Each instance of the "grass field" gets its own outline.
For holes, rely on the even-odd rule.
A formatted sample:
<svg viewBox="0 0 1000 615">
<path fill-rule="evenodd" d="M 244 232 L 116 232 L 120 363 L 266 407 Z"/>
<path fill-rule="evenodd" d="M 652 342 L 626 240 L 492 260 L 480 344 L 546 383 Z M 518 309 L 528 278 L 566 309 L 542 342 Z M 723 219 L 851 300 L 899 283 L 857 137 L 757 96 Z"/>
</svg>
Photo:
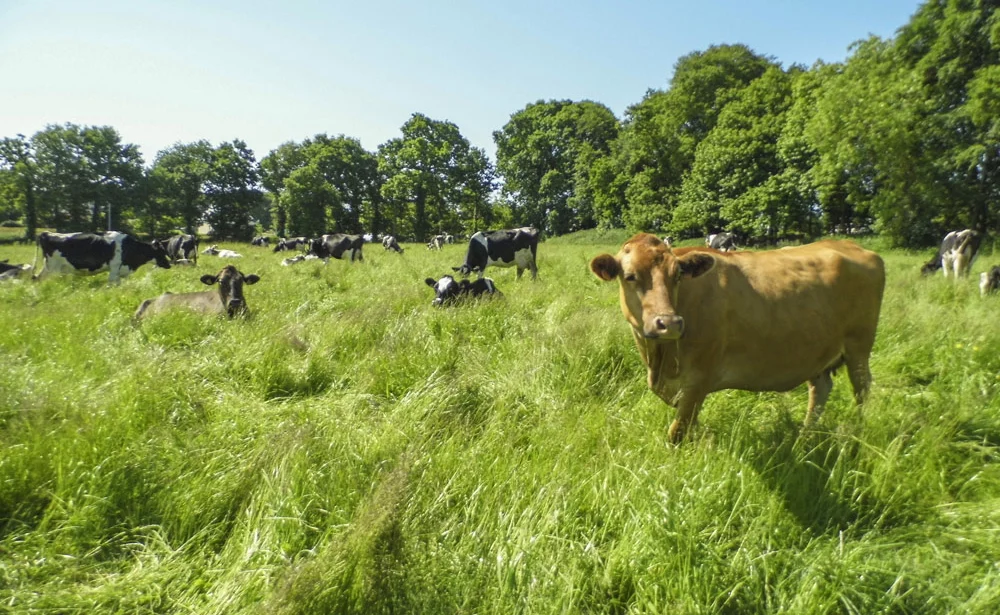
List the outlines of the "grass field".
<svg viewBox="0 0 1000 615">
<path fill-rule="evenodd" d="M 623 233 L 588 234 L 546 241 L 539 246 L 539 281 L 515 281 L 513 270 L 490 270 L 504 299 L 435 310 L 423 278 L 440 276 L 461 262 L 465 247 L 452 245 L 439 254 L 411 244 L 401 256 L 367 245 L 364 263 L 312 261 L 285 268 L 270 250 L 222 243 L 246 255 L 237 266 L 263 279 L 245 292 L 253 317 L 237 322 L 176 312 L 133 326 L 131 315 L 142 300 L 166 291 L 200 291 L 199 275 L 218 272 L 221 260 L 202 255 L 197 268 L 142 268 L 118 287 L 107 287 L 107 274 L 0 284 L 0 611 L 12 613 L 732 613 L 997 613 L 1000 596 L 1000 297 L 979 298 L 977 275 L 1000 256 L 980 255 L 973 278 L 957 284 L 918 276 L 927 255 L 884 250 L 888 281 L 873 365 L 873 394 L 861 414 L 854 407 L 845 373 L 837 374 L 830 403 L 816 428 L 804 432 L 805 387 L 781 395 L 725 391 L 709 396 L 693 438 L 680 447 L 668 446 L 665 432 L 674 412 L 646 389 L 644 369 L 618 306 L 617 286 L 597 281 L 586 265 L 595 254 L 618 251 Z M 33 246 L 0 246 L 0 259 L 31 263 Z"/>
</svg>

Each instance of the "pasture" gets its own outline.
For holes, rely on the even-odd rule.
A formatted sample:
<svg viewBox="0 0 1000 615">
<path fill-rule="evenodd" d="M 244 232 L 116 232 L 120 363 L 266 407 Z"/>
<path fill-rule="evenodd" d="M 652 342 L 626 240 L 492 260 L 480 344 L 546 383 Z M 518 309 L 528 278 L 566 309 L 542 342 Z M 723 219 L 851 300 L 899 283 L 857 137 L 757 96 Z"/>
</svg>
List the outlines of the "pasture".
<svg viewBox="0 0 1000 615">
<path fill-rule="evenodd" d="M 539 279 L 514 281 L 514 269 L 489 269 L 504 298 L 436 310 L 424 279 L 452 272 L 464 256 L 462 241 L 436 252 L 408 243 L 403 256 L 366 244 L 363 263 L 309 261 L 282 268 L 282 255 L 244 244 L 219 244 L 245 255 L 232 263 L 262 279 L 244 290 L 252 317 L 234 321 L 173 312 L 136 325 L 130 319 L 140 302 L 163 292 L 203 291 L 199 276 L 218 273 L 225 261 L 200 254 L 197 268 L 144 266 L 116 288 L 107 287 L 107 274 L 0 284 L 0 610 L 12 613 L 860 613 L 996 613 L 1000 589 L 1000 297 L 979 298 L 978 274 L 1000 258 L 984 249 L 967 281 L 919 277 L 929 254 L 882 250 L 888 278 L 872 369 L 875 384 L 861 414 L 854 407 L 845 373 L 837 374 L 828 408 L 815 428 L 803 431 L 806 387 L 787 393 L 722 392 L 709 396 L 692 439 L 677 448 L 667 444 L 666 429 L 675 414 L 647 389 L 644 369 L 619 308 L 617 285 L 600 282 L 587 268 L 593 255 L 617 251 L 626 235 L 588 233 L 544 241 L 538 248 Z M 0 246 L 0 259 L 31 263 L 34 246 Z"/>
</svg>

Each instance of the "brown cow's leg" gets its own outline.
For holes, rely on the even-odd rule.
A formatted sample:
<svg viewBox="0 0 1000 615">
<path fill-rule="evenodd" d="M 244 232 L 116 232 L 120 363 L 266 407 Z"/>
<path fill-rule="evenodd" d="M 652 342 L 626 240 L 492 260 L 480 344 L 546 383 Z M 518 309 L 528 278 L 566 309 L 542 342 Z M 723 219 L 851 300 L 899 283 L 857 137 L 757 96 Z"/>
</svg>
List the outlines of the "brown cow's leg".
<svg viewBox="0 0 1000 615">
<path fill-rule="evenodd" d="M 809 395 L 809 403 L 806 417 L 804 423 L 806 427 L 810 426 L 816 422 L 821 414 L 832 389 L 832 376 L 830 371 L 825 371 L 818 376 L 808 381 Z"/>
<path fill-rule="evenodd" d="M 856 357 L 847 359 L 847 364 L 849 376 L 854 392 L 856 404 L 860 406 L 863 404 L 869 393 L 871 381 L 871 375 L 867 353 L 860 358 Z"/>
<path fill-rule="evenodd" d="M 677 403 L 677 416 L 669 428 L 668 435 L 671 443 L 678 444 L 683 440 L 688 430 L 693 424 L 697 424 L 697 417 L 705 397 L 704 394 L 697 393 L 690 391 L 681 391 Z"/>
</svg>

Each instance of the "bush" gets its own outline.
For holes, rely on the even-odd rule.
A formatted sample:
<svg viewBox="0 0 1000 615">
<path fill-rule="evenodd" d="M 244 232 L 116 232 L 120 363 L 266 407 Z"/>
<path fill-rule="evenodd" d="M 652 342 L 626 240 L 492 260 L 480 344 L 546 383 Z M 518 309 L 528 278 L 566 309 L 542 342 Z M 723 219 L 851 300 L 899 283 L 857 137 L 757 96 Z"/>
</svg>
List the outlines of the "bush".
<svg viewBox="0 0 1000 615">
<path fill-rule="evenodd" d="M 0 222 L 0 227 L 13 228 L 21 228 L 25 225 L 18 220 L 8 219 Z"/>
</svg>

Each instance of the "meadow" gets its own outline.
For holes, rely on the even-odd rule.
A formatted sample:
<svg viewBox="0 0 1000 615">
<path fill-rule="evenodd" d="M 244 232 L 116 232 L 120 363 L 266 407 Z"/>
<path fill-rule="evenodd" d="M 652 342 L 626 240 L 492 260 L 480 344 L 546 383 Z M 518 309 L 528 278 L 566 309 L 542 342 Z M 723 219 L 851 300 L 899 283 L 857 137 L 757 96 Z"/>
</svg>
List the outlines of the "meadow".
<svg viewBox="0 0 1000 615">
<path fill-rule="evenodd" d="M 203 290 L 198 277 L 222 268 L 219 258 L 201 255 L 197 268 L 142 268 L 117 287 L 107 287 L 107 274 L 0 284 L 0 611 L 8 613 L 386 613 L 810 613 L 997 613 L 1000 596 L 1000 297 L 979 298 L 977 273 L 1000 261 L 990 249 L 981 254 L 968 281 L 919 277 L 928 254 L 883 249 L 877 239 L 864 241 L 886 259 L 888 280 L 872 367 L 873 393 L 861 413 L 854 407 L 846 374 L 838 373 L 828 407 L 816 427 L 803 431 L 806 387 L 787 393 L 720 392 L 709 396 L 694 436 L 678 448 L 668 444 L 665 431 L 675 412 L 646 389 L 645 371 L 618 306 L 617 285 L 600 282 L 587 268 L 593 255 L 619 250 L 624 232 L 589 232 L 544 241 L 538 248 L 539 279 L 515 281 L 513 269 L 488 271 L 505 297 L 436 310 L 424 281 L 460 264 L 465 246 L 449 245 L 440 254 L 410 243 L 402 256 L 368 244 L 363 263 L 312 261 L 282 268 L 280 255 L 244 244 L 220 243 L 245 255 L 235 264 L 262 279 L 245 290 L 252 317 L 236 321 L 175 312 L 135 325 L 130 318 L 141 301 L 161 293 Z M 0 258 L 31 263 L 34 246 L 5 245 Z"/>
</svg>

